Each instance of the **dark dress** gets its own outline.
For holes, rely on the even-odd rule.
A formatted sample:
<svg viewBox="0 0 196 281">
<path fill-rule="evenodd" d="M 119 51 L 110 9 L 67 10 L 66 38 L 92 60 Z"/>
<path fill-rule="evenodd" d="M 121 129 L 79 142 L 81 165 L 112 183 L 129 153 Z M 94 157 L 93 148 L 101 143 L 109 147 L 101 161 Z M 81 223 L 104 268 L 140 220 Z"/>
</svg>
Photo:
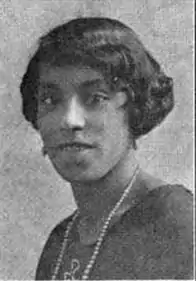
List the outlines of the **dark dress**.
<svg viewBox="0 0 196 281">
<path fill-rule="evenodd" d="M 120 279 L 139 280 L 146 279 L 150 280 L 155 279 L 193 279 L 193 198 L 192 193 L 181 185 L 157 185 L 157 181 L 141 173 L 137 177 L 131 191 L 130 208 L 109 228 L 96 260 L 96 262 L 90 274 L 89 279 L 94 280 Z M 36 273 L 36 280 L 51 280 L 51 279 L 61 247 L 65 230 L 68 222 L 72 219 L 72 215 L 57 225 L 50 234 L 42 252 L 38 265 Z M 57 279 L 63 279 L 63 273 L 70 270 L 72 258 L 80 260 L 80 269 L 75 276 L 79 280 L 92 254 L 95 245 L 82 245 L 79 240 L 79 235 L 76 227 L 70 232 L 68 243 L 59 272 Z"/>
</svg>

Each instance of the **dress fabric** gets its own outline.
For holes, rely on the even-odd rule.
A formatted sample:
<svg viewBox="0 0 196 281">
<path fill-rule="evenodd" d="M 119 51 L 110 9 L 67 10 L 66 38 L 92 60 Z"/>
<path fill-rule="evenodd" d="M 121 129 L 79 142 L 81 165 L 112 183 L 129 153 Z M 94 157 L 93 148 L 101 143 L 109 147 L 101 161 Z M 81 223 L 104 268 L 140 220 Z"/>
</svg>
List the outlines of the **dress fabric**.
<svg viewBox="0 0 196 281">
<path fill-rule="evenodd" d="M 182 185 L 164 185 L 153 187 L 153 180 L 144 178 L 138 178 L 135 183 L 130 207 L 108 230 L 98 256 L 89 277 L 90 280 L 129 280 L 178 279 L 193 279 L 193 197 L 191 192 Z M 65 230 L 68 223 L 71 219 L 73 215 L 71 215 L 56 226 L 49 235 L 39 260 L 36 272 L 35 280 L 51 280 L 52 276 L 61 247 Z M 81 245 L 77 228 L 73 226 L 59 272 L 57 276 L 57 280 L 63 280 L 65 272 L 70 272 L 72 260 L 77 259 L 80 263 L 80 267 L 75 274 L 75 279 L 81 279 L 82 274 L 91 257 L 95 245 Z"/>
</svg>

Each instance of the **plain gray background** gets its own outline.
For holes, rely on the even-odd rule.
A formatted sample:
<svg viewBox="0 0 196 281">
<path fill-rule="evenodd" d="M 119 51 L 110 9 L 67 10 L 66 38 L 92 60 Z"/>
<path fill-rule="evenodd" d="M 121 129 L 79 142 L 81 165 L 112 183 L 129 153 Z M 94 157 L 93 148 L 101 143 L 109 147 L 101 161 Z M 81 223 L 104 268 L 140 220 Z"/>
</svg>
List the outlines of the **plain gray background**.
<svg viewBox="0 0 196 281">
<path fill-rule="evenodd" d="M 21 113 L 21 101 L 19 91 L 19 86 L 21 78 L 24 73 L 28 60 L 35 50 L 37 38 L 49 29 L 78 15 L 101 15 L 110 16 L 121 20 L 133 27 L 145 44 L 162 65 L 167 74 L 174 78 L 176 107 L 162 125 L 150 134 L 139 141 L 138 158 L 142 167 L 152 174 L 172 183 L 183 183 L 187 188 L 192 189 L 193 167 L 193 61 L 193 1 L 185 0 L 99 0 L 69 0 L 52 0 L 48 1 L 34 0 L 0 0 L 0 7 L 0 138 L 0 158 L 1 168 L 0 191 L 0 218 L 1 235 L 0 246 L 0 279 L 33 279 L 37 262 L 42 248 L 49 233 L 57 222 L 72 212 L 75 206 L 70 187 L 55 173 L 48 160 L 43 158 L 40 152 L 41 148 L 41 142 L 38 135 L 24 119 Z"/>
</svg>

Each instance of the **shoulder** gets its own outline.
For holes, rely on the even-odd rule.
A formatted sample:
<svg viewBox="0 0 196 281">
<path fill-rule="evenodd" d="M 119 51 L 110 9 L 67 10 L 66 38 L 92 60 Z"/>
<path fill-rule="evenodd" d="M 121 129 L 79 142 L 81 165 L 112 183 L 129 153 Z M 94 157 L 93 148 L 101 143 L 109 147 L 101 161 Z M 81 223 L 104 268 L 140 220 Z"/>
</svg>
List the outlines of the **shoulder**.
<svg viewBox="0 0 196 281">
<path fill-rule="evenodd" d="M 60 222 L 53 228 L 48 237 L 43 248 L 41 255 L 39 259 L 37 267 L 36 272 L 35 280 L 50 280 L 59 254 L 64 237 L 64 234 L 67 226 L 69 222 L 72 218 L 73 214 L 68 217 Z"/>
<path fill-rule="evenodd" d="M 174 226 L 177 227 L 183 226 L 191 231 L 192 230 L 188 228 L 193 224 L 193 195 L 191 191 L 186 188 L 182 185 L 175 184 L 171 185 L 167 184 L 165 185 L 161 185 L 155 188 L 149 189 L 140 197 L 140 199 L 134 207 L 131 212 L 137 217 L 137 221 L 143 224 L 148 223 L 154 223 L 165 222 L 166 224 L 173 223 Z"/>
<path fill-rule="evenodd" d="M 193 210 L 193 196 L 192 192 L 181 184 L 169 184 L 141 170 L 136 180 L 135 187 L 138 200 L 138 205 L 137 203 L 138 208 L 142 208 L 144 212 L 148 212 L 145 214 L 150 214 L 150 212 L 156 212 L 156 216 L 161 215 L 163 216 L 166 215 L 169 217 L 175 216 L 182 220 L 187 216 L 192 218 Z"/>
<path fill-rule="evenodd" d="M 161 244 L 162 251 L 161 260 L 165 265 L 165 269 L 168 262 L 169 261 L 168 267 L 175 277 L 179 279 L 187 279 L 192 277 L 193 267 L 193 197 L 191 191 L 180 185 L 169 185 L 165 186 L 161 186 L 150 193 L 148 202 L 149 206 L 152 206 L 153 214 L 155 218 L 155 222 L 153 226 L 153 236 L 157 246 L 160 242 Z"/>
<path fill-rule="evenodd" d="M 183 223 L 187 224 L 193 220 L 193 195 L 191 191 L 182 185 L 178 184 L 169 184 L 147 173 L 140 169 L 140 173 L 136 179 L 134 190 L 135 188 L 135 193 L 136 203 L 134 208 L 132 211 L 138 212 L 141 213 L 140 219 L 146 220 L 151 220 L 167 218 L 171 219 L 175 217 L 176 223 Z M 139 214 L 137 213 L 137 217 Z"/>
<path fill-rule="evenodd" d="M 175 217 L 175 223 L 187 223 L 187 218 L 189 222 L 192 218 L 193 212 L 193 196 L 191 191 L 187 189 L 182 185 L 171 185 L 167 184 L 169 185 L 163 185 L 156 188 L 150 191 L 146 197 L 145 203 L 144 200 L 142 203 L 145 209 L 147 209 L 150 207 L 159 215 L 162 217 L 173 218 Z"/>
<path fill-rule="evenodd" d="M 172 276 L 176 279 L 192 278 L 193 266 L 193 197 L 192 192 L 181 185 L 176 184 L 172 185 L 166 184 L 168 185 L 162 185 L 148 191 L 134 207 L 132 208 L 127 216 L 126 223 L 130 231 L 136 231 L 140 236 L 141 241 L 145 244 L 145 251 L 149 250 L 148 254 L 149 258 L 147 263 L 150 267 L 154 263 L 154 272 L 158 271 L 164 276 Z"/>
<path fill-rule="evenodd" d="M 161 203 L 161 206 L 166 206 L 174 210 L 175 208 L 179 208 L 181 206 L 180 210 L 181 209 L 192 205 L 193 201 L 193 195 L 191 191 L 183 186 L 184 185 L 174 184 L 166 184 L 157 187 L 149 191 L 147 195 L 147 202 L 151 204 L 152 202 L 156 205 Z"/>
<path fill-rule="evenodd" d="M 168 237 L 174 237 L 183 243 L 185 247 L 191 247 L 192 243 L 193 235 L 193 196 L 190 190 L 181 185 L 168 185 L 166 186 L 162 186 L 150 192 L 149 197 L 147 201 L 146 207 L 151 206 L 154 213 L 157 229 L 161 232 Z"/>
</svg>

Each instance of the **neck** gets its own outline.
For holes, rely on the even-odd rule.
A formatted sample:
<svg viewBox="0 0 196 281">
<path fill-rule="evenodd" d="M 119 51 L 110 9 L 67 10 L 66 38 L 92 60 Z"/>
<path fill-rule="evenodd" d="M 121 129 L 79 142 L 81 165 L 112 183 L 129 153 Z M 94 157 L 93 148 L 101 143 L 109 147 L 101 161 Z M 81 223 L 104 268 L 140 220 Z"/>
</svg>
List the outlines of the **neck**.
<svg viewBox="0 0 196 281">
<path fill-rule="evenodd" d="M 74 196 L 78 207 L 81 218 L 94 222 L 98 221 L 108 216 L 109 213 L 114 206 L 120 198 L 123 192 L 131 180 L 137 166 L 137 162 L 135 158 L 134 151 L 131 149 L 121 161 L 103 178 L 97 181 L 92 182 L 78 183 L 71 183 L 72 187 Z"/>
</svg>

